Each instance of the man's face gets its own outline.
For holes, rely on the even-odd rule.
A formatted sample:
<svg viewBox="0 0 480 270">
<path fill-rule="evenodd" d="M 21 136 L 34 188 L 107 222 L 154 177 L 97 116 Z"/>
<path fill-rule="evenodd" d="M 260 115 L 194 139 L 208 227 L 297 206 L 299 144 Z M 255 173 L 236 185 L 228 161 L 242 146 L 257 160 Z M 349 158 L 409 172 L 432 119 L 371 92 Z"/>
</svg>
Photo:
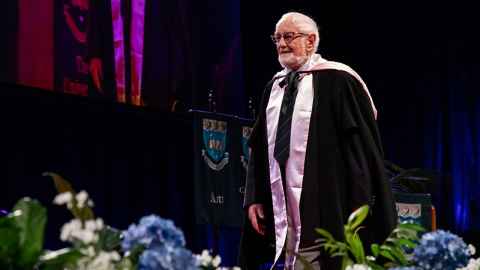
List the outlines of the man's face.
<svg viewBox="0 0 480 270">
<path fill-rule="evenodd" d="M 294 34 L 290 41 L 286 40 L 282 38 L 276 43 L 276 47 L 278 55 L 278 61 L 284 66 L 290 69 L 295 70 L 299 68 L 307 61 L 309 56 L 313 50 L 313 43 L 315 36 L 311 34 L 307 35 L 304 33 L 300 33 L 299 29 L 291 21 L 287 20 L 280 23 L 275 31 L 274 36 L 278 36 L 285 35 L 285 33 L 294 33 Z"/>
</svg>

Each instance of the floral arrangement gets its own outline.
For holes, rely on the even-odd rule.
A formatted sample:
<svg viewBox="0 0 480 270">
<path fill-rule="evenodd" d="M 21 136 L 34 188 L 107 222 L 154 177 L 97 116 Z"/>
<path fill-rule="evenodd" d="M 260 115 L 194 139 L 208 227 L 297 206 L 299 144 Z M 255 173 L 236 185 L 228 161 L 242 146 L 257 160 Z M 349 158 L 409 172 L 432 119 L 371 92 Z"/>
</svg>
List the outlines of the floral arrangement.
<svg viewBox="0 0 480 270">
<path fill-rule="evenodd" d="M 440 230 L 439 231 L 431 232 L 423 235 L 418 246 L 414 249 L 412 261 L 416 263 L 421 269 L 439 269 L 452 270 L 466 266 L 468 263 L 470 256 L 474 254 L 474 248 L 468 248 L 462 239 L 456 235 Z"/>
<path fill-rule="evenodd" d="M 139 259 L 138 269 L 182 269 L 186 270 L 197 269 L 197 261 L 195 256 L 185 248 L 185 241 L 183 233 L 178 229 L 174 225 L 172 221 L 162 219 L 157 216 L 151 215 L 152 216 L 143 217 L 138 225 L 132 224 L 124 234 L 124 238 L 122 242 L 122 249 L 128 252 L 135 252 L 136 249 L 144 249 Z"/>
<path fill-rule="evenodd" d="M 70 245 L 64 249 L 53 251 L 43 250 L 44 232 L 47 220 L 47 211 L 38 201 L 27 198 L 18 201 L 11 211 L 1 210 L 0 215 L 0 269 L 13 270 L 28 270 L 32 269 L 45 270 L 124 270 L 183 269 L 187 270 L 200 269 L 205 270 L 228 269 L 220 267 L 221 260 L 219 256 L 213 256 L 206 249 L 199 255 L 194 254 L 186 248 L 185 238 L 182 231 L 176 227 L 172 221 L 153 215 L 143 217 L 137 224 L 132 224 L 126 231 L 120 231 L 105 224 L 101 218 L 95 217 L 93 210 L 94 204 L 86 191 L 75 192 L 68 181 L 53 173 L 44 174 L 53 178 L 58 194 L 52 202 L 57 205 L 64 206 L 71 212 L 73 219 L 63 225 L 60 234 L 60 239 Z M 399 224 L 382 244 L 371 244 L 370 250 L 365 250 L 358 233 L 369 210 L 368 206 L 363 206 L 351 214 L 344 227 L 345 241 L 337 241 L 327 230 L 316 229 L 320 236 L 319 242 L 324 250 L 333 257 L 342 257 L 342 270 L 480 270 L 480 258 L 474 258 L 476 247 L 466 244 L 459 236 L 443 230 L 425 233 L 420 238 L 418 233 L 426 231 L 419 225 L 408 223 Z"/>
<path fill-rule="evenodd" d="M 225 269 L 220 267 L 221 259 L 218 255 L 214 257 L 205 249 L 201 255 L 195 255 L 185 247 L 185 239 L 182 231 L 176 227 L 172 221 L 153 215 L 146 216 L 140 219 L 139 224 L 132 224 L 126 231 L 120 231 L 105 224 L 101 218 L 96 218 L 92 209 L 94 204 L 86 191 L 75 192 L 68 181 L 53 173 L 45 173 L 44 175 L 52 177 L 59 193 L 52 202 L 57 205 L 64 206 L 73 214 L 73 219 L 63 225 L 60 234 L 60 239 L 71 245 L 61 250 L 53 251 L 43 250 L 43 239 L 47 216 L 46 209 L 37 201 L 27 198 L 22 199 L 16 204 L 11 213 L 5 212 L 0 219 L 0 269 L 79 270 L 132 270 L 136 269 L 145 270 L 161 269 L 176 270 L 189 270 L 200 269 L 204 270 Z"/>
<path fill-rule="evenodd" d="M 458 236 L 449 232 L 441 230 L 425 233 L 419 238 L 418 233 L 425 231 L 422 227 L 411 223 L 403 223 L 398 225 L 392 232 L 382 245 L 372 243 L 370 256 L 365 250 L 357 232 L 362 228 L 360 225 L 366 217 L 369 210 L 369 206 L 363 206 L 351 214 L 345 227 L 345 241 L 336 241 L 330 233 L 322 229 L 316 229 L 321 236 L 319 240 L 323 249 L 333 257 L 340 256 L 342 259 L 342 269 L 349 270 L 467 270 L 480 270 L 480 258 L 474 259 L 475 247 L 472 245 L 468 245 Z M 379 265 L 380 258 L 384 263 Z"/>
</svg>

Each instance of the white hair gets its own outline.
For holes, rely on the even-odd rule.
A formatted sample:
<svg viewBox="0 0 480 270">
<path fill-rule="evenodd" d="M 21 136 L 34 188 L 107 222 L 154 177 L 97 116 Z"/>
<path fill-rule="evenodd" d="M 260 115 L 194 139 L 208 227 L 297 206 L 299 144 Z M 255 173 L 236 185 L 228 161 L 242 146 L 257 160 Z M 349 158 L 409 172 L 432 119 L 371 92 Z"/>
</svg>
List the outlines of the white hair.
<svg viewBox="0 0 480 270">
<path fill-rule="evenodd" d="M 301 13 L 295 12 L 289 12 L 284 14 L 276 24 L 276 29 L 283 22 L 288 20 L 289 21 L 293 23 L 297 28 L 298 26 L 299 31 L 306 34 L 314 34 L 315 36 L 314 48 L 314 52 L 316 52 L 318 48 L 320 38 L 319 36 L 319 32 L 318 27 L 315 21 L 311 18 Z"/>
</svg>

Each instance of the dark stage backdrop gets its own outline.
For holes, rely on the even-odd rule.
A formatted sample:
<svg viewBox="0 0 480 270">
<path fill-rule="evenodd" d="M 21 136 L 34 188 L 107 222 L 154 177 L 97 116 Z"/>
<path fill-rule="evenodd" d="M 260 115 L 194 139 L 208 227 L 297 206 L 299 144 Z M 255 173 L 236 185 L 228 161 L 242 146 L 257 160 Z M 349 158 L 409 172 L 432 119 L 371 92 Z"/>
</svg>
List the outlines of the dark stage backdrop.
<svg viewBox="0 0 480 270">
<path fill-rule="evenodd" d="M 48 223 L 46 237 L 46 248 L 57 248 L 65 246 L 59 240 L 60 226 L 71 218 L 66 209 L 53 205 L 52 201 L 56 193 L 52 180 L 41 176 L 44 171 L 57 172 L 71 181 L 76 190 L 86 189 L 96 203 L 94 210 L 99 217 L 103 217 L 106 223 L 120 229 L 126 229 L 130 223 L 138 222 L 139 218 L 148 214 L 155 214 L 174 220 L 177 226 L 183 229 L 186 235 L 188 246 L 199 252 L 203 248 L 208 248 L 204 227 L 195 227 L 193 208 L 193 168 L 192 164 L 193 144 L 191 117 L 187 114 L 167 114 L 160 111 L 141 110 L 136 107 L 104 102 L 93 102 L 89 99 L 80 97 L 58 95 L 37 89 L 1 84 L 0 89 L 1 96 L 0 117 L 3 124 L 2 132 L 0 166 L 2 172 L 1 185 L 0 208 L 9 210 L 20 197 L 27 196 L 38 199 L 48 208 Z"/>
<path fill-rule="evenodd" d="M 0 82 L 8 81 L 12 81 L 12 82 L 16 80 L 16 55 L 17 51 L 16 47 L 16 43 L 11 41 L 16 40 L 17 36 L 18 25 L 17 18 L 17 5 L 15 0 L 8 0 L 4 2 L 5 10 L 9 11 L 4 13 L 0 17 Z"/>
<path fill-rule="evenodd" d="M 474 7 L 461 2 L 447 2 L 443 5 L 432 1 L 421 2 L 405 1 L 383 2 L 333 1 L 303 1 L 283 0 L 271 5 L 263 7 L 251 2 L 242 3 L 242 14 L 249 14 L 242 18 L 242 36 L 245 59 L 245 80 L 247 95 L 259 97 L 265 84 L 280 67 L 277 62 L 274 47 L 268 36 L 274 31 L 275 24 L 282 14 L 289 11 L 298 11 L 310 14 L 320 25 L 320 42 L 319 51 L 325 58 L 348 64 L 362 76 L 368 85 L 379 112 L 379 125 L 385 148 L 386 158 L 405 168 L 424 168 L 436 171 L 439 176 L 432 188 L 434 203 L 437 209 L 440 227 L 452 230 L 478 242 L 478 236 L 474 239 L 480 230 L 480 171 L 480 102 L 476 74 L 480 73 L 479 37 L 476 33 Z"/>
<path fill-rule="evenodd" d="M 185 112 L 188 108 L 207 109 L 207 93 L 213 92 L 217 111 L 246 117 L 246 106 L 243 87 L 243 75 L 240 30 L 240 1 L 211 0 L 202 2 L 190 0 L 178 1 L 147 1 L 145 28 L 144 94 L 148 100 L 146 108 L 126 106 L 113 102 L 113 95 L 100 97 L 91 91 L 85 96 L 85 44 L 82 40 L 86 21 L 85 1 L 50 1 L 37 10 L 33 0 L 9 1 L 2 12 L 2 37 L 1 48 L 0 79 L 13 84 L 1 86 L 2 99 L 2 119 L 4 123 L 1 160 L 5 176 L 1 181 L 0 208 L 10 208 L 16 200 L 23 196 L 39 198 L 49 209 L 49 224 L 47 234 L 47 248 L 63 246 L 58 239 L 60 226 L 69 218 L 66 212 L 50 205 L 55 192 L 50 181 L 40 176 L 43 171 L 56 171 L 69 179 L 80 189 L 88 190 L 97 203 L 96 212 L 115 227 L 123 229 L 145 214 L 154 213 L 173 219 L 185 232 L 189 246 L 196 252 L 209 248 L 219 251 L 226 265 L 235 265 L 240 232 L 238 228 L 221 227 L 217 232 L 208 225 L 195 225 L 193 212 L 192 137 L 191 122 L 178 115 L 167 115 L 173 100 L 178 99 L 177 110 Z M 108 54 L 104 74 L 109 80 L 107 85 L 113 85 L 113 45 L 106 39 L 112 36 L 109 25 L 111 18 L 105 16 L 102 26 L 103 48 Z M 41 88 L 14 87 L 15 82 Z M 35 31 L 29 28 L 29 19 L 35 20 Z M 75 25 L 67 22 L 68 13 Z M 23 61 L 16 70 L 19 59 Z M 66 84 L 71 91 L 64 91 Z M 54 84 L 54 72 L 56 76 L 56 88 Z M 22 14 L 36 15 L 31 18 Z M 19 34 L 18 28 L 26 29 Z M 45 28 L 48 35 L 41 34 Z"/>
<path fill-rule="evenodd" d="M 240 1 L 209 0 L 205 1 L 185 0 L 175 1 L 159 0 L 161 1 L 147 1 L 146 29 L 145 35 L 144 90 L 146 101 L 157 107 L 155 103 L 168 100 L 168 109 L 172 109 L 173 101 L 178 100 L 178 109 L 184 108 L 203 109 L 208 108 L 208 92 L 213 92 L 217 112 L 226 113 L 245 117 L 247 107 L 243 79 L 243 59 L 240 30 Z"/>
<path fill-rule="evenodd" d="M 143 63 L 141 84 L 143 101 L 143 105 L 167 111 L 185 111 L 190 108 L 207 109 L 207 93 L 213 93 L 217 111 L 245 117 L 247 105 L 243 82 L 243 57 L 241 45 L 240 22 L 240 1 L 209 0 L 205 1 L 183 0 L 178 1 L 160 0 L 156 1 L 145 1 Z M 1 31 L 2 41 L 1 49 L 0 80 L 29 86 L 33 86 L 66 94 L 88 96 L 94 99 L 103 99 L 112 102 L 123 100 L 116 95 L 115 74 L 121 70 L 115 63 L 114 49 L 113 34 L 111 6 L 108 1 L 75 0 L 47 1 L 40 4 L 36 1 L 28 0 L 15 1 L 7 0 L 2 7 Z M 88 89 L 88 57 L 98 57 L 102 59 L 104 80 L 102 94 L 94 89 L 91 81 Z M 118 0 L 119 3 L 136 2 L 129 0 Z M 88 28 L 97 34 L 89 35 Z M 143 38 L 140 34 L 131 38 Z"/>
<path fill-rule="evenodd" d="M 405 168 L 420 167 L 436 170 L 441 176 L 432 191 L 440 226 L 469 237 L 480 231 L 480 172 L 480 106 L 477 77 L 480 72 L 480 58 L 475 9 L 461 2 L 447 2 L 443 6 L 436 2 L 400 1 L 384 3 L 377 2 L 282 0 L 264 7 L 252 1 L 190 1 L 165 1 L 166 6 L 173 5 L 184 14 L 161 24 L 162 32 L 149 36 L 160 46 L 151 64 L 145 63 L 145 90 L 150 80 L 152 90 L 171 91 L 185 101 L 186 107 L 206 108 L 208 89 L 216 90 L 219 111 L 240 115 L 245 111 L 244 98 L 250 96 L 259 97 L 264 85 L 279 68 L 269 35 L 273 32 L 275 23 L 284 12 L 298 10 L 310 14 L 319 22 L 321 29 L 320 53 L 328 59 L 344 62 L 357 70 L 367 83 L 379 110 L 379 123 L 387 158 Z M 46 205 L 53 196 L 53 189 L 40 174 L 46 170 L 57 171 L 72 179 L 78 187 L 88 189 L 97 200 L 99 214 L 121 229 L 145 213 L 156 212 L 167 217 L 173 217 L 186 232 L 191 244 L 196 244 L 195 234 L 213 246 L 212 231 L 207 228 L 202 233 L 194 234 L 193 215 L 190 211 L 173 211 L 171 205 L 187 206 L 193 194 L 180 188 L 192 181 L 191 171 L 183 160 L 192 148 L 180 137 L 177 144 L 165 144 L 166 140 L 183 133 L 179 121 L 169 122 L 171 117 L 160 117 L 160 110 L 150 114 L 146 110 L 87 98 L 54 95 L 44 99 L 39 93 L 15 88 L 16 95 L 2 98 L 2 163 L 4 174 L 2 189 L 8 191 L 0 197 L 2 206 L 9 206 L 22 195 L 38 196 Z M 180 73 L 181 82 L 156 85 L 156 77 L 165 73 L 152 69 L 157 60 L 187 66 L 187 73 Z M 166 29 L 166 23 L 183 26 L 186 47 L 180 53 L 163 48 L 160 37 L 167 36 L 173 42 L 180 42 L 176 31 Z M 227 247 L 237 240 L 237 233 L 225 228 L 218 248 Z M 59 225 L 66 218 L 62 210 L 52 210 Z M 3 27 L 2 37 L 12 35 L 11 28 Z M 1 61 L 2 77 L 11 70 Z M 58 231 L 49 231 L 49 238 L 57 239 Z M 177 192 L 165 192 L 165 184 Z M 161 55 L 169 55 L 168 61 Z"/>
</svg>

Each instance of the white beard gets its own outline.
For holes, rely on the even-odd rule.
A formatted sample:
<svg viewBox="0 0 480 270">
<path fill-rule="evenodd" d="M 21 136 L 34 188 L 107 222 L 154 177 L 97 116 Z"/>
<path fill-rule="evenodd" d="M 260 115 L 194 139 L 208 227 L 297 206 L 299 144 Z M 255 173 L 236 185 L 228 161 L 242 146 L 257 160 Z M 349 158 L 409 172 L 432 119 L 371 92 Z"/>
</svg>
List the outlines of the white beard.
<svg viewBox="0 0 480 270">
<path fill-rule="evenodd" d="M 308 57 L 304 56 L 296 56 L 292 53 L 286 53 L 284 54 L 279 54 L 278 56 L 278 60 L 282 67 L 286 68 L 299 67 L 301 66 L 307 61 Z"/>
</svg>

